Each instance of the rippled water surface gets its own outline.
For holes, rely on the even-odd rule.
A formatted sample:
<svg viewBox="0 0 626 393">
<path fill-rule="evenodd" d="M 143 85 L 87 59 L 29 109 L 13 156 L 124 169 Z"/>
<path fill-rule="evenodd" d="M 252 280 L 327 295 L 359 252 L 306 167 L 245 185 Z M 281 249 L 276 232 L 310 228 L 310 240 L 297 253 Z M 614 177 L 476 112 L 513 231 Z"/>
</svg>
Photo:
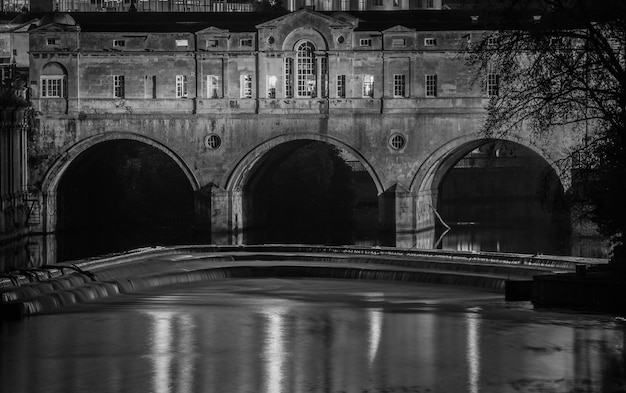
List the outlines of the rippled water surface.
<svg viewBox="0 0 626 393">
<path fill-rule="evenodd" d="M 251 279 L 218 281 L 174 287 L 112 298 L 96 304 L 79 306 L 62 313 L 38 316 L 18 321 L 0 321 L 0 392 L 182 392 L 253 393 L 338 392 L 620 392 L 626 391 L 626 322 L 622 318 L 606 315 L 593 315 L 533 310 L 528 303 L 504 303 L 500 295 L 440 286 L 390 284 L 361 281 Z"/>
</svg>

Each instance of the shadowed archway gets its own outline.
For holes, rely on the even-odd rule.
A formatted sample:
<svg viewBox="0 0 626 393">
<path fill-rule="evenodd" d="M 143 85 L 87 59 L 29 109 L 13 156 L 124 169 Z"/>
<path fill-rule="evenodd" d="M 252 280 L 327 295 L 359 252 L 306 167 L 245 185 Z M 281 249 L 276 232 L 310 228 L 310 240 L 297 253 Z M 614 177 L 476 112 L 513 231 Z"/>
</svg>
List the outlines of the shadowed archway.
<svg viewBox="0 0 626 393">
<path fill-rule="evenodd" d="M 65 260 L 147 246 L 190 242 L 194 210 L 193 188 L 186 175 L 172 158 L 160 150 L 143 142 L 127 139 L 116 139 L 98 143 L 88 148 L 75 157 L 63 172 L 58 181 L 56 194 L 58 243 L 58 261 Z"/>
</svg>

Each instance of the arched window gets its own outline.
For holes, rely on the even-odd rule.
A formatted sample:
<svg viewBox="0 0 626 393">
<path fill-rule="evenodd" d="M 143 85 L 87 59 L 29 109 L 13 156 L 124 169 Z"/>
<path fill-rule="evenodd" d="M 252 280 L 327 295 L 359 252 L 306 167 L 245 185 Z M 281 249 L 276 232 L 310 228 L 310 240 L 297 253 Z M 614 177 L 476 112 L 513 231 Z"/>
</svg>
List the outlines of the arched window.
<svg viewBox="0 0 626 393">
<path fill-rule="evenodd" d="M 66 97 L 67 85 L 67 73 L 62 65 L 58 63 L 48 63 L 43 68 L 41 72 L 40 96 L 43 98 L 62 98 Z"/>
<path fill-rule="evenodd" d="M 316 79 L 315 54 L 314 55 L 315 48 L 311 42 L 302 42 L 297 48 L 296 60 L 297 78 L 297 95 L 300 97 L 316 97 L 316 88 L 317 90 Z"/>
</svg>

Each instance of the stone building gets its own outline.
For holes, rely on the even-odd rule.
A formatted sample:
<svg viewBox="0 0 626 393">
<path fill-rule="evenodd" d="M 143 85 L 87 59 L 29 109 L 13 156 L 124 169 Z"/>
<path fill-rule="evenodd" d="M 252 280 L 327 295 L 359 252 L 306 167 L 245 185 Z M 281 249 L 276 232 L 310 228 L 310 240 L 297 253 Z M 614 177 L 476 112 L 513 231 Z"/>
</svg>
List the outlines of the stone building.
<svg viewBox="0 0 626 393">
<path fill-rule="evenodd" d="M 446 11 L 322 12 L 305 8 L 288 14 L 240 13 L 236 17 L 220 13 L 68 13 L 31 14 L 33 22 L 28 27 L 28 87 L 35 112 L 35 130 L 31 148 L 29 182 L 38 192 L 40 219 L 31 230 L 44 233 L 56 231 L 58 220 L 58 187 L 66 171 L 96 146 L 108 141 L 138 141 L 162 151 L 181 169 L 195 195 L 195 221 L 217 235 L 263 224 L 255 212 L 264 208 L 252 197 L 255 181 L 286 149 L 304 141 L 319 141 L 338 147 L 357 160 L 371 178 L 378 195 L 380 225 L 396 234 L 393 245 L 433 247 L 439 187 L 448 171 L 461 158 L 485 143 L 479 133 L 489 96 L 497 92 L 498 76 L 483 75 L 478 83 L 459 55 L 460 47 L 484 34 L 484 29 L 468 12 Z M 524 129 L 509 138 L 548 164 L 562 158 L 578 136 L 565 133 L 562 138 L 538 143 Z M 556 168 L 558 187 L 568 189 L 567 178 Z"/>
</svg>

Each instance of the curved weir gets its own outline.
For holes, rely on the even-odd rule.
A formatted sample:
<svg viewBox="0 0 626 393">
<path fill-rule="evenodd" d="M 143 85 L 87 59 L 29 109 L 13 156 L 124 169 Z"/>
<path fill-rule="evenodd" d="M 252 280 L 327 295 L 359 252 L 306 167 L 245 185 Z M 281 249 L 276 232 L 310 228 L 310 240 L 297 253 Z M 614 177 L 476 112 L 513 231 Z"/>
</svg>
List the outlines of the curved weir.
<svg viewBox="0 0 626 393">
<path fill-rule="evenodd" d="M 533 276 L 550 273 L 573 271 L 579 263 L 593 264 L 607 263 L 603 260 L 596 260 L 515 254 L 447 252 L 427 250 L 406 250 L 391 248 L 380 248 L 268 245 L 264 246 L 194 246 L 149 248 L 103 258 L 52 265 L 19 273 L 9 278 L 0 279 L 1 314 L 6 317 L 18 317 L 54 311 L 69 306 L 123 293 L 129 293 L 174 284 L 235 278 L 283 277 L 296 278 L 348 279 L 396 281 L 474 287 L 503 294 L 507 282 L 531 281 Z"/>
</svg>

